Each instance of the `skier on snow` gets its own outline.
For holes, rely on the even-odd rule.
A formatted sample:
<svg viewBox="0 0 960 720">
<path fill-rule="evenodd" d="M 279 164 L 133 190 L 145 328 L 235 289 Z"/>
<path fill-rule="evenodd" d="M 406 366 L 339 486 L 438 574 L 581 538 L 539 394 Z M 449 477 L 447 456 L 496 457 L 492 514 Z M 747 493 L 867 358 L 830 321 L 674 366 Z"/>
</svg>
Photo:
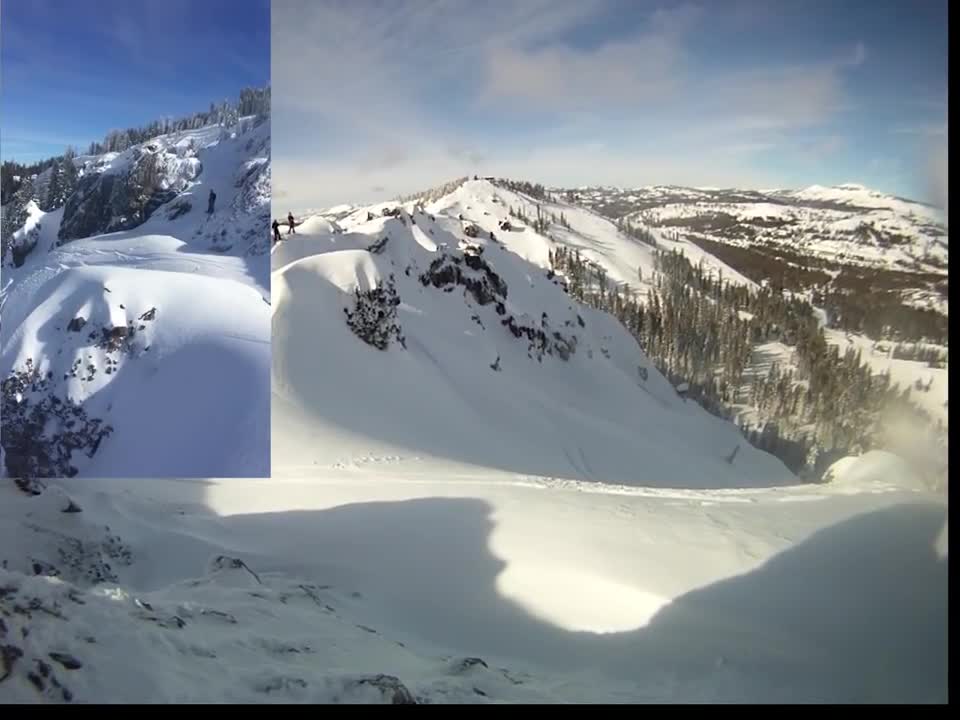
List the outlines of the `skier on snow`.
<svg viewBox="0 0 960 720">
<path fill-rule="evenodd" d="M 295 226 L 296 224 L 292 212 L 289 211 L 287 221 L 288 219 L 288 227 L 289 225 L 288 235 L 292 233 L 295 234 Z"/>
<path fill-rule="evenodd" d="M 280 224 L 278 220 L 274 218 L 272 225 L 274 241 L 275 244 L 281 240 L 280 228 Z"/>
<path fill-rule="evenodd" d="M 216 194 L 212 188 L 210 191 L 208 203 L 208 214 L 213 214 L 216 198 Z"/>
</svg>

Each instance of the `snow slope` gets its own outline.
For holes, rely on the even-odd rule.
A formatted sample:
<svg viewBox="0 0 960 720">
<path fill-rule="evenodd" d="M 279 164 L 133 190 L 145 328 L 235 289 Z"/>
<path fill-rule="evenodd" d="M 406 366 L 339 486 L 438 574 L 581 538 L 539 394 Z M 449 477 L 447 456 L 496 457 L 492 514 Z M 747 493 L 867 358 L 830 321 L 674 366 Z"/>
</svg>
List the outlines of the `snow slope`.
<svg viewBox="0 0 960 720">
<path fill-rule="evenodd" d="M 32 367 L 45 382 L 19 395 L 4 411 L 6 458 L 32 451 L 11 450 L 13 412 L 46 402 L 72 402 L 113 430 L 94 446 L 69 453 L 67 463 L 83 476 L 265 476 L 269 474 L 269 383 L 270 349 L 268 248 L 270 188 L 269 120 L 252 129 L 247 117 L 244 131 L 210 126 L 145 142 L 161 159 L 163 188 L 172 197 L 133 229 L 70 240 L 58 238 L 65 208 L 43 214 L 34 205 L 27 223 L 14 237 L 34 231 L 37 245 L 20 267 L 3 268 L 1 373 L 6 377 Z M 81 160 L 88 174 L 117 174 L 122 177 L 139 148 Z M 51 416 L 43 437 L 51 441 L 67 430 Z M 217 192 L 216 213 L 206 215 L 208 190 Z"/>
<path fill-rule="evenodd" d="M 191 481 L 111 480 L 59 481 L 34 498 L 6 484 L 0 488 L 0 640 L 9 661 L 0 680 L 0 701 L 17 702 L 488 702 L 944 702 L 946 698 L 946 508 L 927 496 L 882 482 L 893 466 L 878 457 L 868 469 L 856 461 L 831 486 L 725 491 L 656 490 L 583 483 L 462 480 L 433 475 L 400 480 L 390 471 L 320 472 L 310 479 Z"/>
<path fill-rule="evenodd" d="M 584 212 L 582 206 L 562 200 L 538 199 L 505 189 L 485 180 L 468 181 L 451 193 L 428 206 L 428 210 L 450 216 L 462 215 L 486 231 L 493 230 L 506 247 L 538 265 L 548 266 L 547 250 L 558 245 L 579 251 L 583 257 L 605 268 L 610 281 L 629 285 L 640 292 L 646 288 L 654 270 L 654 248 L 619 231 L 613 222 L 593 212 Z M 693 264 L 704 262 L 706 268 L 715 273 L 720 272 L 732 282 L 753 286 L 751 281 L 723 262 L 688 241 L 671 239 L 666 233 L 653 229 L 652 233 L 660 250 L 682 250 Z M 535 218 L 538 204 L 544 215 L 564 216 L 571 228 L 552 223 L 549 232 L 554 242 L 545 244 L 543 237 L 509 215 L 509 209 L 522 210 L 528 218 Z M 501 221 L 508 221 L 520 229 L 501 233 L 496 225 Z M 643 269 L 644 280 L 638 279 L 637 268 Z"/>
<path fill-rule="evenodd" d="M 807 213 L 820 220 L 827 213 L 865 213 L 874 207 L 909 222 L 934 222 L 937 213 L 931 208 L 850 185 L 839 188 L 811 188 L 809 192 L 779 191 L 710 190 L 659 186 L 634 190 L 580 189 L 576 205 L 565 201 L 566 191 L 554 199 L 536 199 L 484 181 L 468 181 L 426 209 L 478 224 L 485 233 L 492 228 L 505 246 L 541 265 L 548 266 L 548 250 L 560 246 L 577 249 L 583 256 L 604 268 L 610 280 L 629 286 L 642 300 L 654 277 L 653 248 L 619 231 L 613 222 L 584 207 L 594 206 L 613 215 L 617 214 L 602 203 L 624 202 L 624 208 L 643 206 L 639 214 L 649 221 L 655 213 L 708 214 L 718 210 L 710 203 L 722 203 L 725 213 L 736 204 L 739 221 Z M 893 383 L 907 389 L 919 381 L 924 389 L 915 389 L 912 396 L 915 404 L 930 416 L 932 425 L 948 426 L 948 369 L 929 368 L 926 362 L 891 359 L 874 348 L 875 343 L 866 337 L 825 328 L 826 342 L 838 346 L 841 355 L 852 344 L 875 373 L 889 372 Z M 927 428 L 914 426 L 905 420 L 899 426 L 893 449 L 917 460 L 918 466 L 929 467 L 932 482 L 943 483 L 946 461 L 945 438 Z M 702 263 L 708 274 L 742 285 L 754 286 L 753 282 L 692 242 L 674 235 L 672 226 L 647 227 L 661 249 L 682 251 L 694 265 Z M 521 209 L 530 219 L 536 216 L 537 205 L 546 216 L 565 216 L 569 229 L 552 222 L 548 230 L 551 241 L 526 226 L 512 232 L 499 232 L 498 223 L 507 219 L 515 226 L 519 223 L 509 216 L 508 208 Z M 794 364 L 792 348 L 774 342 L 755 348 L 754 360 L 747 369 L 746 377 L 765 376 L 774 359 L 785 369 Z M 756 426 L 759 420 L 751 405 L 736 404 L 733 408 L 740 419 Z M 833 204 L 827 208 L 802 205 L 814 201 Z M 741 398 L 744 402 L 750 385 L 743 385 Z M 366 208 L 352 216 L 366 218 Z M 637 267 L 642 271 L 642 281 L 637 274 Z M 790 233 L 798 230 L 790 224 Z"/>
<path fill-rule="evenodd" d="M 424 284 L 432 262 L 450 266 L 461 261 L 464 273 L 480 278 L 483 272 L 467 270 L 459 244 L 468 240 L 454 211 L 467 199 L 453 196 L 421 212 L 384 218 L 381 206 L 361 210 L 332 224 L 311 219 L 273 249 L 273 456 L 283 472 L 306 473 L 367 457 L 399 457 L 448 472 L 470 472 L 477 467 L 538 476 L 565 477 L 637 485 L 685 487 L 763 486 L 786 482 L 792 477 L 779 461 L 746 445 L 736 426 L 709 415 L 693 402 L 685 402 L 652 366 L 631 336 L 610 316 L 579 305 L 545 274 L 545 239 L 535 234 L 497 232 L 492 242 L 486 223 L 496 228 L 495 217 L 476 219 L 484 231 L 476 240 L 482 259 L 506 285 L 506 296 L 483 305 L 459 284 Z M 354 289 L 367 290 L 393 275 L 399 299 L 397 317 L 406 345 L 375 352 L 346 326 L 344 310 L 352 310 Z M 541 356 L 526 337 L 515 337 L 504 324 L 509 321 L 575 347 L 566 361 L 558 352 Z M 742 447 L 734 466 L 723 460 L 739 443 Z M 365 249 L 389 237 L 380 254 Z M 493 187 L 478 180 L 478 190 Z"/>
</svg>

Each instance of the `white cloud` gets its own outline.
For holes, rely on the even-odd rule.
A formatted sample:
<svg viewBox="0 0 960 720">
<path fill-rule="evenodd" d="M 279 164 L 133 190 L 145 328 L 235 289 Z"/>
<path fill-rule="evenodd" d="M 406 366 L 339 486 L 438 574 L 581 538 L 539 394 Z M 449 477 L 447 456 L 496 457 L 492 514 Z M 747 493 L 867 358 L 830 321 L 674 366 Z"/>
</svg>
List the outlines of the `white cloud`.
<svg viewBox="0 0 960 720">
<path fill-rule="evenodd" d="M 848 107 L 844 74 L 867 59 L 862 42 L 838 60 L 725 72 L 696 65 L 694 31 L 705 28 L 712 6 L 689 5 L 652 11 L 637 33 L 593 47 L 572 47 L 564 36 L 597 16 L 603 0 L 497 2 L 496 9 L 466 0 L 425 0 L 371 5 L 360 0 L 273 0 L 272 53 L 275 186 L 297 208 L 373 199 L 371 188 L 383 188 L 381 199 L 433 186 L 457 175 L 479 173 L 521 176 L 549 183 L 598 182 L 624 184 L 663 182 L 708 185 L 779 185 L 780 180 L 754 169 L 756 155 L 783 144 L 793 130 L 823 126 Z M 520 128 L 497 139 L 496 130 L 471 127 L 486 124 Z M 584 142 L 587 137 L 604 137 L 605 148 Z"/>
<path fill-rule="evenodd" d="M 934 138 L 939 137 L 946 137 L 947 133 L 947 128 L 946 123 L 942 124 L 926 124 L 906 126 L 901 126 L 893 129 L 892 133 L 899 134 L 914 135 Z"/>
<path fill-rule="evenodd" d="M 927 178 L 928 191 L 932 202 L 942 209 L 946 218 L 949 208 L 948 197 L 948 138 L 945 132 L 933 138 L 928 149 Z"/>
<path fill-rule="evenodd" d="M 344 202 L 374 202 L 433 187 L 455 177 L 474 174 L 533 178 L 550 184 L 575 185 L 592 182 L 616 185 L 635 185 L 665 183 L 708 186 L 733 186 L 761 187 L 778 185 L 778 179 L 750 165 L 750 154 L 764 150 L 762 143 L 750 148 L 704 147 L 697 153 L 679 153 L 668 150 L 639 153 L 595 141 L 575 144 L 536 144 L 522 151 L 490 150 L 479 163 L 454 156 L 438 148 L 407 158 L 402 164 L 391 167 L 357 169 L 349 160 L 321 163 L 304 160 L 275 159 L 274 188 L 283 193 L 285 206 L 302 209 L 330 206 Z M 382 192 L 372 192 L 374 187 L 382 187 Z"/>
<path fill-rule="evenodd" d="M 744 142 L 719 147 L 720 151 L 727 154 L 735 155 L 752 154 L 766 152 L 778 147 L 777 143 L 771 142 Z"/>
<path fill-rule="evenodd" d="M 669 96 L 679 88 L 678 75 L 682 74 L 683 50 L 672 38 L 648 34 L 627 43 L 609 44 L 594 52 L 582 52 L 559 46 L 529 51 L 505 48 L 492 51 L 489 56 L 487 84 L 484 94 L 491 102 L 521 100 L 539 110 L 597 109 L 623 105 L 639 106 L 646 102 L 658 102 Z"/>
<path fill-rule="evenodd" d="M 629 105 L 634 107 L 664 100 L 680 88 L 689 69 L 685 38 L 703 15 L 699 7 L 686 5 L 670 10 L 657 10 L 651 16 L 646 28 L 627 40 L 611 42 L 589 50 L 575 49 L 558 44 L 531 49 L 492 45 L 488 50 L 486 83 L 483 95 L 494 102 L 498 99 L 526 101 L 538 109 L 565 110 Z"/>
</svg>

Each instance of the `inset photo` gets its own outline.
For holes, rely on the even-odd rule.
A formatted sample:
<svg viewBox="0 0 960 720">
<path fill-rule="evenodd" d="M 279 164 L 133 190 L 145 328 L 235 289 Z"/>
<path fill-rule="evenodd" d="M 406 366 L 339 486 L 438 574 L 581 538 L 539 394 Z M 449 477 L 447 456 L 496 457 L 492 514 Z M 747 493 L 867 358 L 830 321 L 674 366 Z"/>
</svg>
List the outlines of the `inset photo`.
<svg viewBox="0 0 960 720">
<path fill-rule="evenodd" d="M 163 4 L 145 0 L 46 0 L 2 4 L 2 261 L 0 351 L 2 386 L 2 473 L 10 478 L 117 477 L 266 477 L 270 471 L 270 229 L 271 169 L 270 0 L 172 0 Z"/>
</svg>

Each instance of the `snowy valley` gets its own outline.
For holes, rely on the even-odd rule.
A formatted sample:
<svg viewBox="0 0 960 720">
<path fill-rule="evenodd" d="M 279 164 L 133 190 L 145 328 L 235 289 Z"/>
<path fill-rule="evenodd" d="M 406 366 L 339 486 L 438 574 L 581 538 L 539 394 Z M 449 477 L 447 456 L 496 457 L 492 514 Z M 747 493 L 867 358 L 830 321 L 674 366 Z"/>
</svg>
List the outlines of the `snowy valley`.
<svg viewBox="0 0 960 720">
<path fill-rule="evenodd" d="M 799 190 L 747 190 L 656 186 L 627 189 L 599 187 L 555 190 L 610 218 L 633 220 L 655 227 L 674 230 L 690 237 L 739 247 L 802 257 L 809 270 L 851 268 L 891 270 L 917 274 L 915 282 L 927 281 L 932 297 L 946 304 L 946 292 L 940 294 L 936 277 L 946 278 L 948 262 L 948 233 L 942 209 L 875 191 L 854 183 L 833 187 L 813 186 Z"/>
<path fill-rule="evenodd" d="M 0 368 L 3 376 L 3 466 L 9 477 L 262 476 L 269 475 L 269 430 L 270 302 L 268 261 L 271 184 L 269 90 L 245 90 L 239 101 L 177 122 L 167 120 L 136 131 L 114 132 L 83 155 L 71 150 L 31 176 L 4 176 Z"/>
</svg>

